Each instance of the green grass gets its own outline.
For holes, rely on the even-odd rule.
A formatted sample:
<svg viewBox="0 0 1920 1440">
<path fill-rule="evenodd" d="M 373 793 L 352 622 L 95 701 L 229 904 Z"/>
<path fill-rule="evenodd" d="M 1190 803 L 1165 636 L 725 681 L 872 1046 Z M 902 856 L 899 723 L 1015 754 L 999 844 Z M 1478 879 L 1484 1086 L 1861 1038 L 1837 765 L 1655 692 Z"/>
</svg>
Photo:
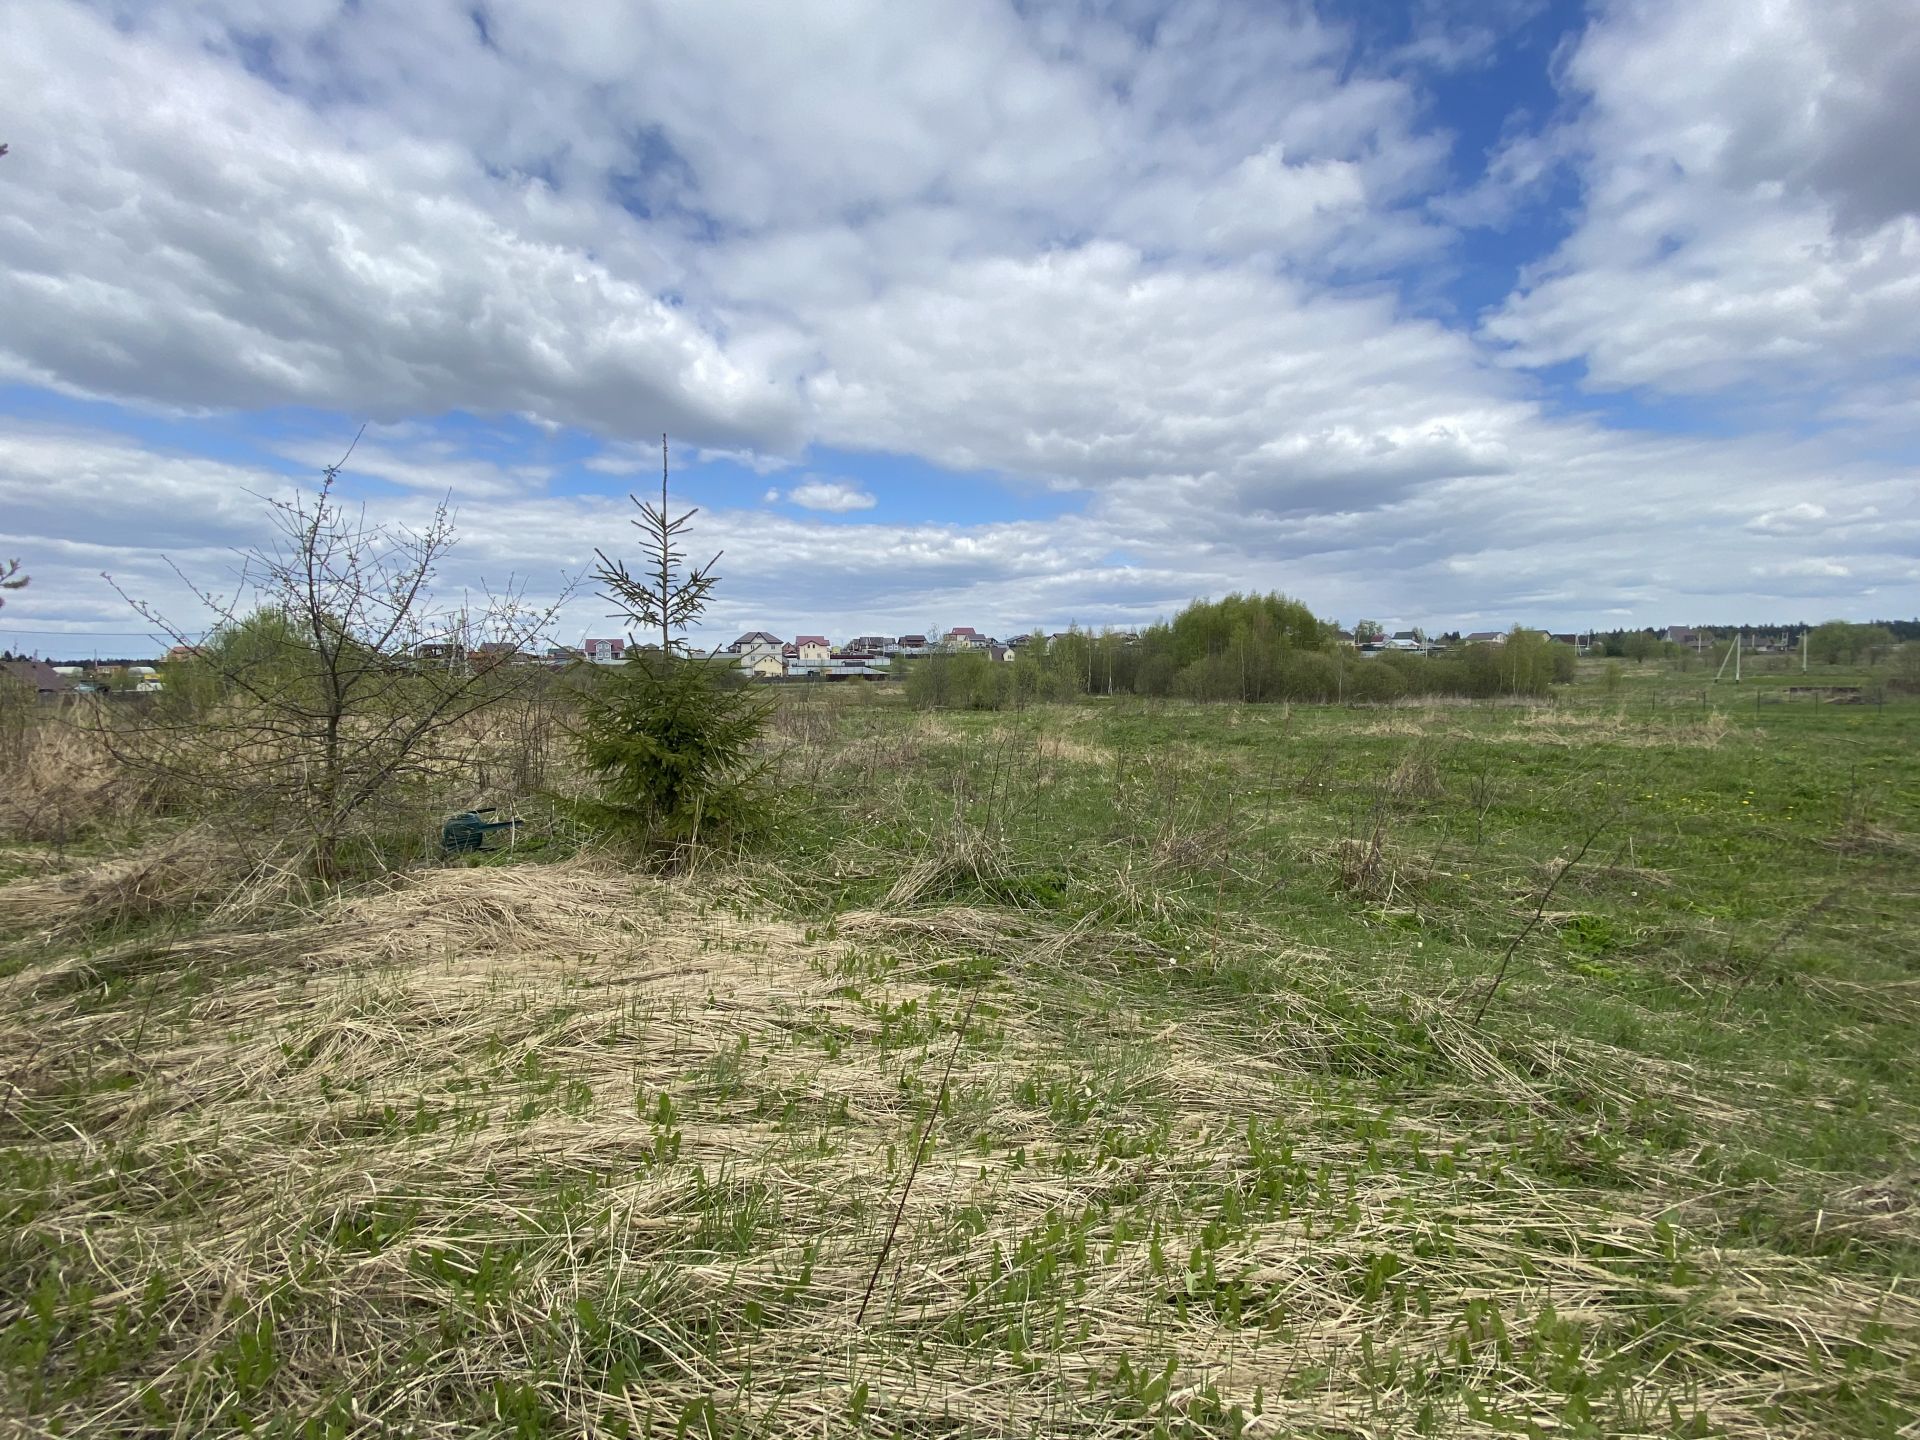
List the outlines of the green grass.
<svg viewBox="0 0 1920 1440">
<path fill-rule="evenodd" d="M 1920 1418 L 1916 882 L 1920 869 L 1920 707 L 1752 701 L 1703 677 L 1625 663 L 1615 694 L 1592 665 L 1567 703 L 1378 709 L 1209 707 L 1116 700 L 998 715 L 917 715 L 889 698 L 801 699 L 780 715 L 781 821 L 766 851 L 670 880 L 639 879 L 532 844 L 511 863 L 448 868 L 269 927 L 80 932 L 51 951 L 15 922 L 0 1103 L 0 1361 L 6 1418 L 34 1433 L 881 1435 L 1577 1434 L 1901 1436 Z M 921 1135 L 932 1137 L 863 1325 L 853 1324 Z"/>
</svg>

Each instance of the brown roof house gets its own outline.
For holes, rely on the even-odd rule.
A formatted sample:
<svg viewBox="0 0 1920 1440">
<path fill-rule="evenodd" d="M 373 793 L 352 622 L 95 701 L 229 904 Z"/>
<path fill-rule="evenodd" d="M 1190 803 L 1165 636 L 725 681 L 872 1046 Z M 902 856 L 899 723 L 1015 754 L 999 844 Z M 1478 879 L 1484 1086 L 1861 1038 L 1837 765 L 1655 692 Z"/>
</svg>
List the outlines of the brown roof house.
<svg viewBox="0 0 1920 1440">
<path fill-rule="evenodd" d="M 71 680 L 57 672 L 51 664 L 43 660 L 9 659 L 0 662 L 0 678 L 10 685 L 31 687 L 39 697 L 54 697 L 67 694 L 71 687 Z"/>
</svg>

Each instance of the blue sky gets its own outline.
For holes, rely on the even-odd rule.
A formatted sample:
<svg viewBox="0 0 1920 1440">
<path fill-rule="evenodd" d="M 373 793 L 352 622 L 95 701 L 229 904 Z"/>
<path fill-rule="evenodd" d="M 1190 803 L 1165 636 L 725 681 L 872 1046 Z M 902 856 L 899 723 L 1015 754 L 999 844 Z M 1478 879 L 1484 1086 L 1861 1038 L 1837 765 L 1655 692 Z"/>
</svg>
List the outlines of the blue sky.
<svg viewBox="0 0 1920 1440">
<path fill-rule="evenodd" d="M 672 435 L 676 491 L 702 510 L 694 546 L 727 551 L 708 635 L 1140 624 L 1205 593 L 1281 588 L 1329 616 L 1451 628 L 1689 623 L 1764 617 L 1907 616 L 1920 609 L 1920 172 L 1920 29 L 1896 0 L 1626 3 L 1135 3 L 675 5 L 214 0 L 132 8 L 20 0 L 0 62 L 0 535 L 34 577 L 0 612 L 0 646 L 79 653 L 137 627 L 120 590 L 197 623 L 182 576 L 215 585 L 266 532 L 266 499 L 310 480 L 366 426 L 343 481 L 377 518 L 412 524 L 451 495 L 463 540 L 441 578 L 448 596 L 509 578 L 549 595 L 624 540 L 626 492 L 655 483 L 659 434 Z M 604 626 L 586 596 L 565 611 L 560 637 Z"/>
</svg>

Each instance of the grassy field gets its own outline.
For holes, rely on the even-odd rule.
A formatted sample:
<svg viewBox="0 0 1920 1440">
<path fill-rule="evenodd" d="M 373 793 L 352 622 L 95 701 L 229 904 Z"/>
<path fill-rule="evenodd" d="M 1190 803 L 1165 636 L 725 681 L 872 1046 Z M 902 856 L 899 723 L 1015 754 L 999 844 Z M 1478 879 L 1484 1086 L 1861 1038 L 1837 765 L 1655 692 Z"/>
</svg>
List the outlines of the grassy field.
<svg viewBox="0 0 1920 1440">
<path fill-rule="evenodd" d="M 766 850 L 659 879 L 535 828 L 511 855 L 421 870 L 316 903 L 218 910 L 191 877 L 209 841 L 175 832 L 107 856 L 12 844 L 0 858 L 0 1424 L 21 1435 L 1452 1435 L 1910 1436 L 1920 1424 L 1920 961 L 1920 705 L 1788 702 L 1629 662 L 1612 686 L 1591 666 L 1576 703 L 1359 709 L 1096 702 L 1009 714 L 932 714 L 841 692 L 796 696 L 779 713 L 781 824 Z M 198 896 L 191 918 L 139 897 Z"/>
</svg>

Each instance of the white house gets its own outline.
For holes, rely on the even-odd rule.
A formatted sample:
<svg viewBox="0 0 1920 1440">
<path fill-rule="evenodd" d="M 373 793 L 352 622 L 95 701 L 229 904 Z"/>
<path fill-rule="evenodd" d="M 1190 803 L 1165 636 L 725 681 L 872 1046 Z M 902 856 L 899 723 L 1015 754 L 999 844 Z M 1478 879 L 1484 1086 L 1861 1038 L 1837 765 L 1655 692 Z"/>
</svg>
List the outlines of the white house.
<svg viewBox="0 0 1920 1440">
<path fill-rule="evenodd" d="M 726 647 L 727 652 L 736 657 L 742 669 L 757 676 L 765 673 L 764 662 L 771 660 L 776 668 L 773 673 L 778 674 L 782 659 L 783 643 L 777 636 L 765 631 L 747 632 Z"/>
<path fill-rule="evenodd" d="M 618 638 L 587 638 L 582 641 L 581 654 L 590 664 L 613 665 L 622 663 L 625 657 L 626 641 Z"/>
<path fill-rule="evenodd" d="M 780 679 L 784 673 L 784 667 L 781 657 L 777 654 L 760 654 L 754 657 L 740 661 L 741 669 L 751 677 L 757 679 Z"/>
</svg>

